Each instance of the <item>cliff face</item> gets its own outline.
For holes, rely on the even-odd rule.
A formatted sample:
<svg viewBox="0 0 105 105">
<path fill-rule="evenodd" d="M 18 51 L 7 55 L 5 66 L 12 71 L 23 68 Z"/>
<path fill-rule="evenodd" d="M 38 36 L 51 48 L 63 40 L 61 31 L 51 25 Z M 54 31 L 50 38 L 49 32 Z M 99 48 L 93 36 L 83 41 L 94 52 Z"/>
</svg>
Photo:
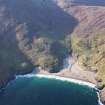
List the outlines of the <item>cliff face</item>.
<svg viewBox="0 0 105 105">
<path fill-rule="evenodd" d="M 19 72 L 23 72 L 21 70 L 22 68 L 23 70 L 24 68 L 23 73 L 26 68 L 28 69 L 30 66 L 28 65 L 31 65 L 25 57 L 23 53 L 21 52 L 20 51 L 16 42 L 16 38 L 15 33 L 16 35 L 15 28 L 17 26 L 17 22 L 16 21 L 9 12 L 7 8 L 1 0 L 0 2 L 0 86 L 1 84 L 0 88 L 1 87 L 3 83 L 4 86 L 7 81 L 8 83 L 8 80 L 13 78 L 13 75 L 17 73 L 17 69 L 16 71 L 17 68 L 19 70 L 18 74 Z M 25 62 L 26 66 L 27 67 L 22 66 Z M 25 71 L 27 72 L 30 70 Z"/>
<path fill-rule="evenodd" d="M 105 67 L 105 31 L 105 6 L 104 8 L 105 1 L 94 0 L 88 1 L 83 0 L 79 0 L 79 2 L 76 0 L 74 0 L 71 4 L 66 2 L 68 2 L 69 1 L 65 0 L 62 2 L 59 1 L 58 5 L 62 8 L 69 14 L 73 15 L 78 21 L 79 23 L 75 29 L 74 30 L 71 36 L 71 42 L 73 54 L 74 56 L 81 66 L 85 68 L 85 69 L 90 71 L 96 73 L 97 86 L 101 89 L 102 89 L 101 94 L 101 98 L 104 103 L 105 103 Z"/>
<path fill-rule="evenodd" d="M 11 0 L 0 0 L 0 81 L 3 85 L 10 77 L 20 73 L 26 73 L 31 71 L 34 66 L 40 66 L 44 69 L 49 70 L 49 72 L 58 72 L 60 68 L 59 68 L 62 64 L 65 57 L 72 49 L 73 55 L 77 58 L 81 65 L 87 69 L 93 71 L 91 72 L 96 72 L 96 78 L 98 82 L 99 87 L 103 87 L 105 83 L 105 71 L 104 67 L 105 57 L 105 20 L 105 1 L 93 0 L 66 0 Z M 71 42 L 67 40 L 70 34 Z"/>
<path fill-rule="evenodd" d="M 2 87 L 2 83 L 4 86 L 6 82 L 17 74 L 21 74 L 31 72 L 34 65 L 35 66 L 40 66 L 45 69 L 50 68 L 51 72 L 56 72 L 61 68 L 57 68 L 63 63 L 63 59 L 68 52 L 68 50 L 65 44 L 64 43 L 65 36 L 73 32 L 74 27 L 76 26 L 78 22 L 77 21 L 74 17 L 67 13 L 62 10 L 55 2 L 47 0 L 0 0 L 0 83 Z"/>
<path fill-rule="evenodd" d="M 80 8 L 78 13 L 76 17 L 79 17 L 80 25 L 75 29 L 74 34 L 77 35 L 77 38 L 73 38 L 74 40 L 77 39 L 77 40 L 76 44 L 74 41 L 73 50 L 74 48 L 74 53 L 77 54 L 78 58 L 79 61 L 82 66 L 87 67 L 85 68 L 93 72 L 97 72 L 96 73 L 97 86 L 102 89 L 104 87 L 105 87 L 105 56 L 105 24 L 105 7 L 82 7 L 84 8 L 78 7 Z M 101 92 L 101 98 L 105 105 L 105 90 L 104 88 Z"/>
<path fill-rule="evenodd" d="M 75 7 L 72 12 L 74 15 L 78 20 L 80 24 L 77 26 L 72 36 L 72 38 L 74 41 L 73 43 L 72 41 L 74 55 L 78 57 L 77 58 L 81 65 L 87 69 L 85 70 L 88 70 L 96 73 L 97 86 L 101 89 L 104 87 L 105 87 L 105 55 L 105 21 L 105 7 L 85 7 L 87 6 L 81 7 L 80 6 L 75 9 Z M 104 103 L 105 103 L 105 96 L 104 98 L 105 93 L 105 89 L 104 88 L 101 92 L 101 98 Z"/>
</svg>

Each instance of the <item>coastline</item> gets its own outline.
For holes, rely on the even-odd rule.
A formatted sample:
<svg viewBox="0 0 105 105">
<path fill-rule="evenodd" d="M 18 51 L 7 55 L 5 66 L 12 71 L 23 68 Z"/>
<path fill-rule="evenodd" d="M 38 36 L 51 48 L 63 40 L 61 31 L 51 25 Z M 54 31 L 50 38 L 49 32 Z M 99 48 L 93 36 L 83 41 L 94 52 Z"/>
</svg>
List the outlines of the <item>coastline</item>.
<svg viewBox="0 0 105 105">
<path fill-rule="evenodd" d="M 102 98 L 100 94 L 100 90 L 98 89 L 96 85 L 97 81 L 95 79 L 95 73 L 93 72 L 88 71 L 84 71 L 83 68 L 81 68 L 78 64 L 78 62 L 74 63 L 73 63 L 72 67 L 68 68 L 66 68 L 62 70 L 58 73 L 50 73 L 45 70 L 39 70 L 37 73 L 34 69 L 32 73 L 21 75 L 17 75 L 16 78 L 20 77 L 24 77 L 24 76 L 28 78 L 33 77 L 31 76 L 35 76 L 41 78 L 57 79 L 58 80 L 67 81 L 73 83 L 77 83 L 75 84 L 90 86 L 88 87 L 96 89 L 97 95 L 99 99 L 99 101 L 98 99 L 99 105 L 103 105 L 101 99 L 102 101 Z M 8 85 L 11 81 L 7 84 Z"/>
<path fill-rule="evenodd" d="M 96 77 L 96 73 L 94 72 L 83 70 L 83 68 L 79 66 L 79 62 L 76 62 L 72 59 L 74 58 L 69 59 L 73 61 L 74 62 L 68 61 L 73 64 L 70 66 L 70 68 L 65 68 L 59 72 L 57 73 L 50 73 L 45 70 L 41 70 L 37 73 L 39 74 L 36 74 L 37 76 L 42 77 L 44 77 L 42 76 L 50 78 L 53 77 L 54 79 L 54 76 L 56 80 L 57 78 L 55 77 L 60 77 L 57 79 L 61 79 L 60 78 L 65 80 L 65 77 L 68 81 L 73 82 L 78 84 L 78 82 L 82 84 L 79 85 L 86 85 L 96 89 L 99 100 L 97 101 L 99 101 L 99 105 L 104 105 L 103 101 L 104 103 L 102 96 L 101 97 L 102 90 L 99 90 L 97 87 L 97 80 L 95 79 Z M 69 66 L 69 64 L 67 65 Z M 34 72 L 33 74 L 35 74 Z"/>
<path fill-rule="evenodd" d="M 38 74 L 41 75 L 49 75 L 62 77 L 75 79 L 78 80 L 91 83 L 97 85 L 97 82 L 95 78 L 96 74 L 96 73 L 90 71 L 82 70 L 84 69 L 80 67 L 77 62 L 76 63 L 71 66 L 73 67 L 62 69 L 60 72 L 56 73 L 50 73 L 46 71 L 48 70 L 39 70 L 39 72 L 37 74 Z M 36 74 L 33 72 L 32 74 Z"/>
<path fill-rule="evenodd" d="M 30 78 L 36 76 L 34 77 L 43 78 L 54 79 L 58 80 L 65 81 L 72 83 L 78 84 L 79 85 L 88 86 L 90 88 L 94 88 L 95 89 L 97 93 L 98 101 L 99 105 L 103 105 L 101 101 L 99 90 L 97 89 L 96 85 L 90 82 L 85 81 L 76 79 L 70 78 L 59 76 L 53 74 L 53 75 L 49 73 L 42 73 L 44 74 L 39 73 L 37 74 L 33 74 L 21 75 L 17 76 L 17 78 L 20 77 L 25 77 Z"/>
<path fill-rule="evenodd" d="M 101 101 L 100 93 L 98 87 L 97 89 L 96 85 L 90 82 L 85 81 L 71 78 L 64 77 L 55 75 L 43 74 L 38 74 L 34 76 L 37 76 L 35 77 L 42 78 L 54 79 L 58 80 L 65 81 L 72 83 L 76 83 L 75 84 L 91 87 L 89 88 L 94 88 L 96 90 L 98 98 L 98 101 L 99 105 L 104 105 Z"/>
<path fill-rule="evenodd" d="M 38 74 L 34 76 L 37 76 L 35 77 L 43 78 L 54 79 L 63 81 L 67 81 L 68 82 L 77 84 L 91 87 L 91 88 L 95 88 L 96 90 L 96 85 L 92 83 L 83 81 L 81 80 L 79 80 L 71 78 L 64 77 L 60 76 L 52 75 Z"/>
<path fill-rule="evenodd" d="M 61 76 L 54 75 L 50 74 L 28 74 L 26 75 L 22 75 L 16 76 L 16 78 L 23 77 L 25 77 L 30 78 L 36 76 L 34 77 L 43 78 L 54 79 L 63 81 L 67 81 L 68 82 L 77 84 L 91 87 L 92 88 L 96 88 L 94 89 L 98 90 L 96 87 L 96 85 L 92 83 L 81 80 L 70 78 L 65 77 Z"/>
</svg>

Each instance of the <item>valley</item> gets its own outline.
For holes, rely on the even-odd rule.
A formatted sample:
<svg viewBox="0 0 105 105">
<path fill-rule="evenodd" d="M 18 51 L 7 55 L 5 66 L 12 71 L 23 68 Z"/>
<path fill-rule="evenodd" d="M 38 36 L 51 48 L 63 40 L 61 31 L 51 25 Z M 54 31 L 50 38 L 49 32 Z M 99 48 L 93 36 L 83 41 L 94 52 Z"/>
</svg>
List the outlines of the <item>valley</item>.
<svg viewBox="0 0 105 105">
<path fill-rule="evenodd" d="M 52 1 L 46 0 L 9 0 L 11 1 L 5 0 L 0 0 L 0 83 L 1 87 L 5 86 L 8 82 L 10 80 L 15 78 L 15 75 L 26 74 L 32 72 L 33 68 L 40 67 L 46 72 L 51 73 L 58 73 L 62 72 L 63 64 L 65 58 L 69 55 L 73 57 L 73 59 L 77 65 L 79 67 L 85 72 L 94 74 L 94 77 L 91 76 L 98 88 L 102 90 L 101 97 L 102 95 L 102 100 L 105 104 L 105 97 L 104 99 L 105 89 L 105 33 L 105 1 L 93 0 L 92 1 L 80 0 L 78 3 L 78 0 L 50 0 Z M 72 73 L 64 71 L 68 76 L 68 74 L 72 75 Z M 83 75 L 77 71 L 77 75 Z M 88 82 L 88 78 L 87 79 Z"/>
</svg>

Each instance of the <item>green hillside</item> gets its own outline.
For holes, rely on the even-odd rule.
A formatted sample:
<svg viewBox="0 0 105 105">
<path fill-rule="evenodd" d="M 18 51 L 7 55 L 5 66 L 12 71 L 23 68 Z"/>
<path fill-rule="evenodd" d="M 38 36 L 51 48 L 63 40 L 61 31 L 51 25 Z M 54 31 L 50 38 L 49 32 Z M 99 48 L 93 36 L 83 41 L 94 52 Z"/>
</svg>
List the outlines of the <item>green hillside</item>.
<svg viewBox="0 0 105 105">
<path fill-rule="evenodd" d="M 81 38 L 75 35 L 72 35 L 72 39 L 71 37 L 72 42 L 72 46 L 73 52 L 78 61 L 79 61 L 80 65 L 83 65 L 81 66 L 85 67 L 86 70 L 91 70 L 92 72 L 96 72 L 97 74 L 96 79 L 99 83 L 98 86 L 101 87 L 102 85 L 102 88 L 104 84 L 105 86 L 105 74 L 104 76 L 105 72 L 105 35 L 101 35 L 97 34 L 98 35 L 91 35 L 83 37 L 81 37 Z"/>
</svg>

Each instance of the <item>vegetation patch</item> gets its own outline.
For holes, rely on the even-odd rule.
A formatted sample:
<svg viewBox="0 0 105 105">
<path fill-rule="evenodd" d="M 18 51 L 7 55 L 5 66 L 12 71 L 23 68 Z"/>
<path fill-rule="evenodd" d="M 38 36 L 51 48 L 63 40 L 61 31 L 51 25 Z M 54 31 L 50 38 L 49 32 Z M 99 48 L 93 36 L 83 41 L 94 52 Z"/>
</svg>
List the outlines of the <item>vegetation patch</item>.
<svg viewBox="0 0 105 105">
<path fill-rule="evenodd" d="M 90 35 L 85 37 L 79 38 L 78 36 L 74 35 L 71 36 L 71 41 L 73 52 L 75 56 L 82 66 L 86 68 L 86 70 L 90 70 L 97 73 L 97 77 L 96 78 L 99 84 L 97 85 L 100 87 L 104 85 L 105 83 L 105 74 L 104 76 L 105 72 L 105 35 L 100 35 L 96 34 L 98 35 Z"/>
</svg>

